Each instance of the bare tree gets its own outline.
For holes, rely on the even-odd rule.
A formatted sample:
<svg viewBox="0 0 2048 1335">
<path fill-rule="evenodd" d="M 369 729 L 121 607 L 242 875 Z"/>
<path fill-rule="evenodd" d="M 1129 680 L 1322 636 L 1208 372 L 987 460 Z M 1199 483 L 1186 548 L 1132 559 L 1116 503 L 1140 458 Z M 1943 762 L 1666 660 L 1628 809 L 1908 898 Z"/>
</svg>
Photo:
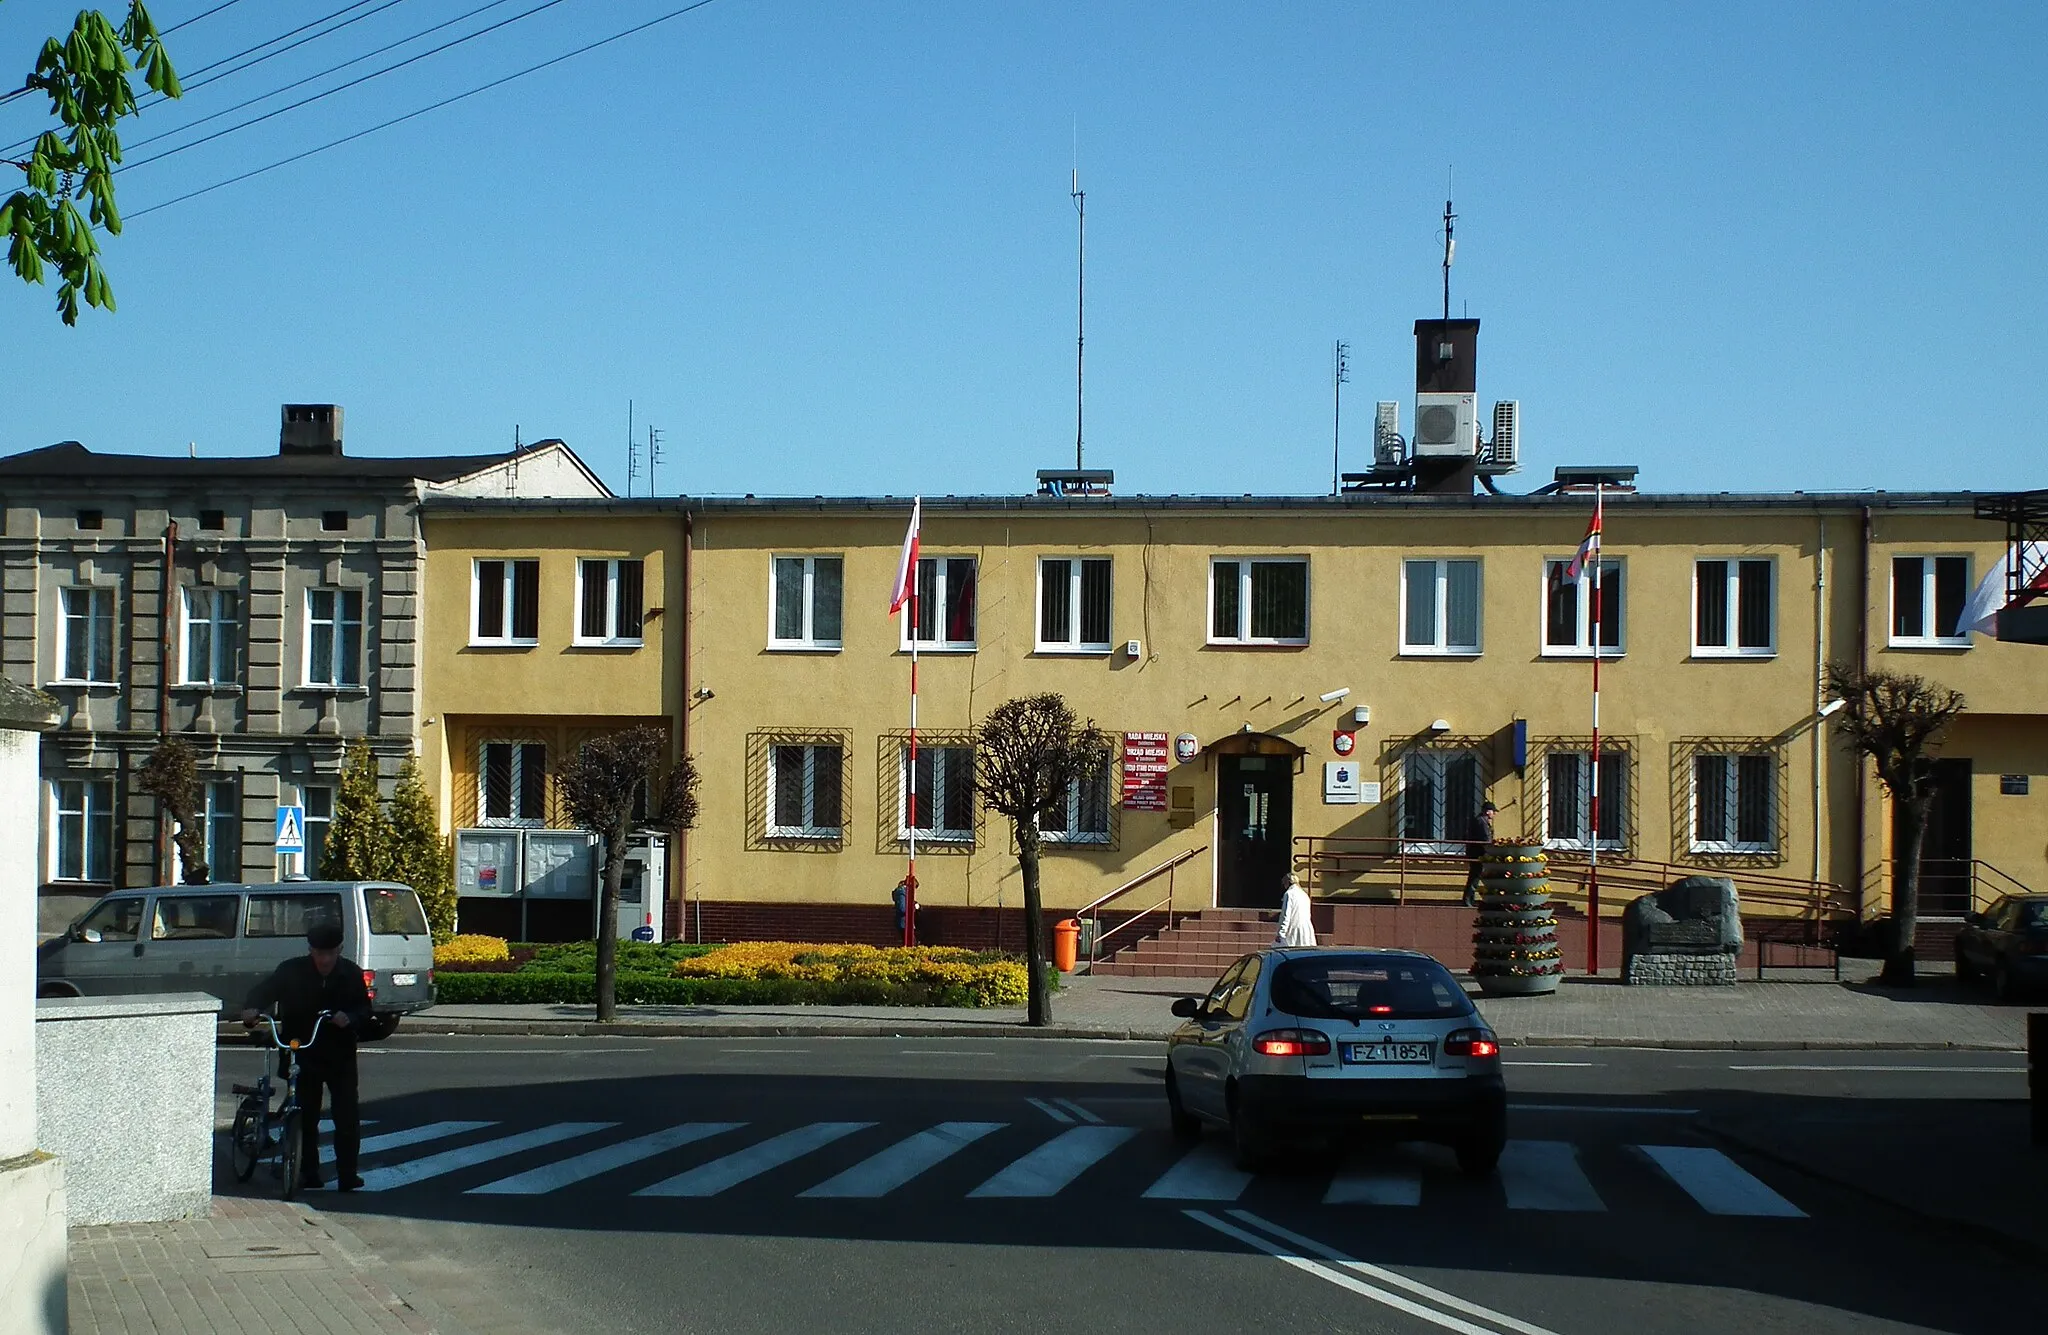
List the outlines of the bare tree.
<svg viewBox="0 0 2048 1335">
<path fill-rule="evenodd" d="M 1858 755 L 1869 760 L 1902 813 L 1893 882 L 1892 928 L 1880 981 L 1899 986 L 1912 986 L 1915 976 L 1915 947 L 1922 848 L 1936 792 L 1931 780 L 1931 754 L 1939 734 L 1965 709 L 1963 694 L 1933 684 L 1918 675 L 1880 670 L 1866 672 L 1838 662 L 1827 667 L 1827 692 L 1847 702 L 1836 721 L 1836 727 Z"/>
<path fill-rule="evenodd" d="M 164 738 L 135 772 L 135 786 L 143 794 L 155 797 L 174 822 L 173 841 L 178 851 L 183 884 L 204 885 L 210 882 L 210 869 L 206 855 L 204 827 L 200 818 L 201 788 L 194 749 L 179 737 Z"/>
<path fill-rule="evenodd" d="M 1092 722 L 1077 723 L 1073 710 L 1058 693 L 1010 699 L 992 710 L 980 725 L 976 758 L 976 783 L 985 805 L 1011 821 L 1023 879 L 1028 979 L 1028 1024 L 1042 1026 L 1051 1022 L 1046 972 L 1047 956 L 1040 884 L 1040 820 L 1065 802 L 1071 785 L 1100 771 L 1109 758 L 1109 740 Z"/>
<path fill-rule="evenodd" d="M 607 1023 L 616 1020 L 617 909 L 631 832 L 637 827 L 673 832 L 693 827 L 697 816 L 697 775 L 690 757 L 682 756 L 664 776 L 661 765 L 669 749 L 668 735 L 660 728 L 640 727 L 588 740 L 555 774 L 557 788 L 571 821 L 602 839 L 604 860 L 597 942 L 596 975 L 597 1020 Z"/>
</svg>

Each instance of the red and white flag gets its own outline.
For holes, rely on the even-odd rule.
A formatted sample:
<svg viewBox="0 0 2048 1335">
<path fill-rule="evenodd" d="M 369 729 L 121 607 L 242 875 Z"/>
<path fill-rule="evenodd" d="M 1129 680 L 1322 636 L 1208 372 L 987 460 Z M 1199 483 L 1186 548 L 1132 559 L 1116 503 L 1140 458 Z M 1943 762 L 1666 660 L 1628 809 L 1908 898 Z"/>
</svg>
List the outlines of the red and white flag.
<svg viewBox="0 0 2048 1335">
<path fill-rule="evenodd" d="M 908 528 L 903 544 L 888 611 L 893 616 L 912 598 L 919 554 L 919 533 L 921 514 L 921 497 L 914 500 Z"/>
<path fill-rule="evenodd" d="M 1602 507 L 1600 501 L 1596 496 L 1596 507 L 1587 531 L 1573 558 L 1563 571 L 1561 579 L 1565 582 L 1575 582 L 1584 574 L 1591 564 L 1598 560 L 1601 543 L 1602 521 Z"/>
</svg>

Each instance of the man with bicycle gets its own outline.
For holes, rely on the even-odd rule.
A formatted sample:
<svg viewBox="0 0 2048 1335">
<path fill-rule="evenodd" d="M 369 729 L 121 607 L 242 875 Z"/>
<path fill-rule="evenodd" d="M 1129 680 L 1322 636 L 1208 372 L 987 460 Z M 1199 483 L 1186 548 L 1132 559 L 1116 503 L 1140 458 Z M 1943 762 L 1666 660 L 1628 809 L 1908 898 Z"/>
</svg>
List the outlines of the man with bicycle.
<svg viewBox="0 0 2048 1335">
<path fill-rule="evenodd" d="M 360 1141 L 356 1055 L 357 1032 L 371 1020 L 371 1004 L 360 967 L 340 954 L 343 932 L 336 922 L 317 922 L 307 930 L 308 954 L 287 960 L 249 993 L 240 1018 L 253 1027 L 260 1013 L 276 1005 L 283 1038 L 300 1042 L 301 1161 L 305 1166 L 302 1186 L 320 1187 L 318 1145 L 323 1086 L 331 1099 L 334 1128 L 333 1145 L 338 1189 L 350 1192 L 363 1184 L 356 1172 Z M 316 1022 L 324 1011 L 328 1018 L 313 1042 Z"/>
</svg>

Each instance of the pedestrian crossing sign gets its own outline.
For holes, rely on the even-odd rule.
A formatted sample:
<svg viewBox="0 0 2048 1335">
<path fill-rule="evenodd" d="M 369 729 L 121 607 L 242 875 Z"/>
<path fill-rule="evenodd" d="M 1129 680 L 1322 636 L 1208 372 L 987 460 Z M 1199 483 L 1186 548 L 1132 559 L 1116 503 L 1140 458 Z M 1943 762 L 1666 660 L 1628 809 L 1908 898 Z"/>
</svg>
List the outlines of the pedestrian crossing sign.
<svg viewBox="0 0 2048 1335">
<path fill-rule="evenodd" d="M 275 843 L 275 853 L 280 854 L 303 854 L 305 850 L 304 829 L 304 808 L 297 805 L 282 805 L 277 808 Z"/>
</svg>

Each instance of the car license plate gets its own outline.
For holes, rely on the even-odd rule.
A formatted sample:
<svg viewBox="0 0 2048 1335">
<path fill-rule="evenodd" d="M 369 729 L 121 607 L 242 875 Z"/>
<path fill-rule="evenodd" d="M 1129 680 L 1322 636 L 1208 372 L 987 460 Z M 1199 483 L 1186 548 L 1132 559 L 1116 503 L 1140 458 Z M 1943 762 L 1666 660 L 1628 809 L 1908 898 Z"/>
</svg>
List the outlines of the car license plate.
<svg viewBox="0 0 2048 1335">
<path fill-rule="evenodd" d="M 1399 1041 L 1389 1039 L 1376 1042 L 1343 1044 L 1343 1057 L 1346 1062 L 1368 1064 L 1427 1064 L 1433 1060 L 1433 1042 Z"/>
<path fill-rule="evenodd" d="M 394 986 L 411 986 L 417 984 L 418 976 L 414 973 L 396 973 L 391 976 L 391 981 Z"/>
</svg>

